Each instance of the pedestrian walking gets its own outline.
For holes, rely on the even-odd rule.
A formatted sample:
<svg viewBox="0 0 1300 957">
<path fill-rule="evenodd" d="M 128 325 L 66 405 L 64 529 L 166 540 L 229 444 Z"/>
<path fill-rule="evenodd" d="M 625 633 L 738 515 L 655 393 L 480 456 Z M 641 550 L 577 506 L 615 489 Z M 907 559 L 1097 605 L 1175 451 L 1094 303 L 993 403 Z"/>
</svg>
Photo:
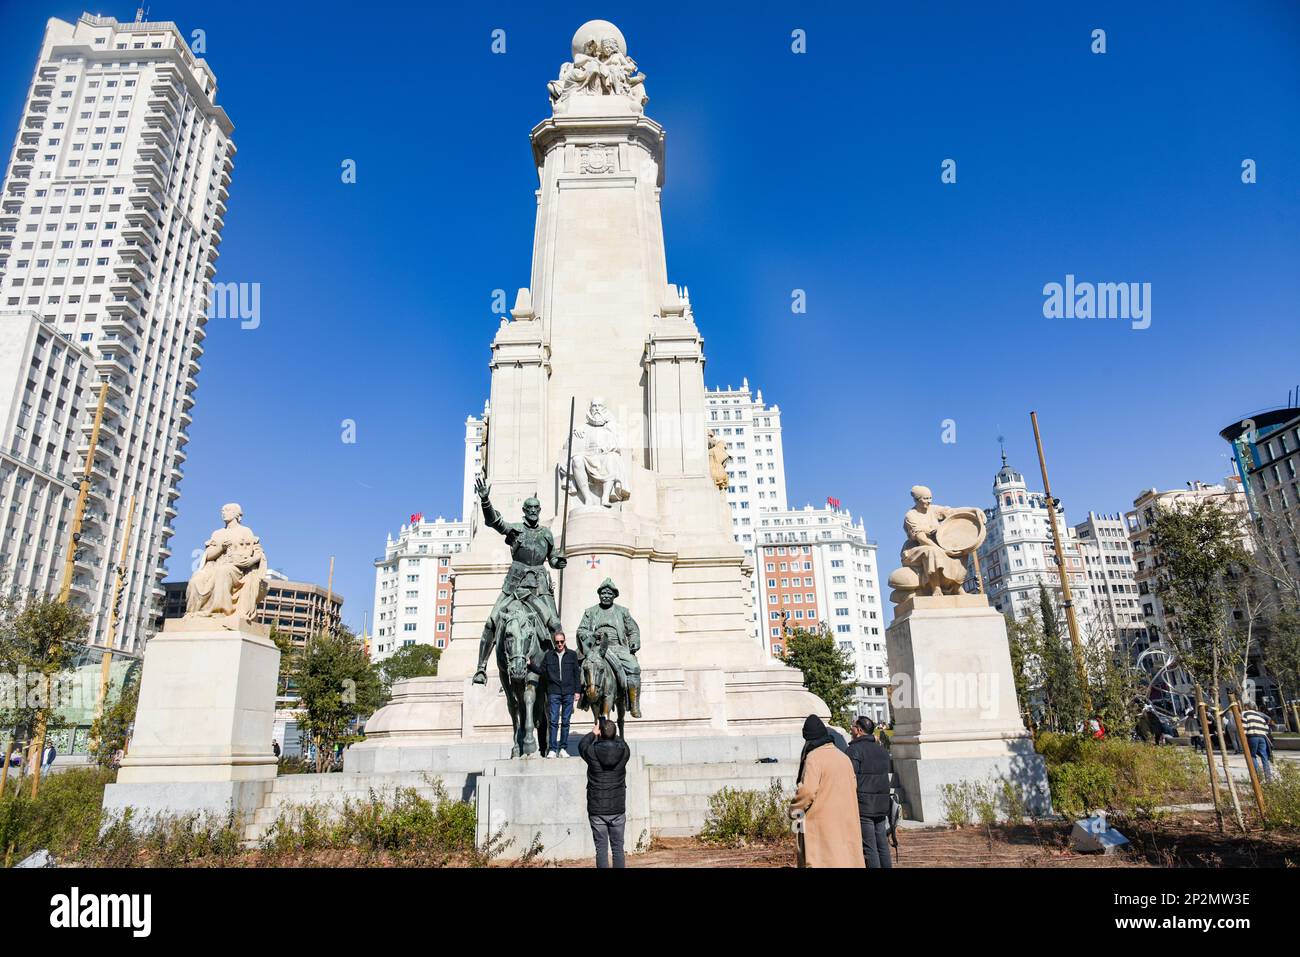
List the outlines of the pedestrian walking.
<svg viewBox="0 0 1300 957">
<path fill-rule="evenodd" d="M 801 818 L 805 861 L 807 867 L 865 867 L 857 799 L 857 781 L 850 758 L 838 749 L 824 722 L 814 714 L 806 719 L 802 733 L 805 741 L 797 779 L 797 792 L 790 805 L 792 817 Z"/>
<path fill-rule="evenodd" d="M 1272 771 L 1271 763 L 1273 746 L 1271 736 L 1271 722 L 1266 714 L 1252 705 L 1242 711 L 1242 724 L 1246 735 L 1250 760 L 1254 763 L 1264 779 L 1271 779 Z"/>
<path fill-rule="evenodd" d="M 609 868 L 611 852 L 613 868 L 625 868 L 624 847 L 624 834 L 626 823 L 626 767 L 631 755 L 630 748 L 618 735 L 617 725 L 610 718 L 597 721 L 596 729 L 586 734 L 579 743 L 579 754 L 587 765 L 587 811 L 596 851 L 596 867 L 602 869 Z"/>
<path fill-rule="evenodd" d="M 856 777 L 859 818 L 863 856 L 868 869 L 892 868 L 888 842 L 891 809 L 891 779 L 892 765 L 889 753 L 875 738 L 876 725 L 870 718 L 860 715 L 851 727 L 853 739 L 848 746 L 848 755 Z"/>
</svg>

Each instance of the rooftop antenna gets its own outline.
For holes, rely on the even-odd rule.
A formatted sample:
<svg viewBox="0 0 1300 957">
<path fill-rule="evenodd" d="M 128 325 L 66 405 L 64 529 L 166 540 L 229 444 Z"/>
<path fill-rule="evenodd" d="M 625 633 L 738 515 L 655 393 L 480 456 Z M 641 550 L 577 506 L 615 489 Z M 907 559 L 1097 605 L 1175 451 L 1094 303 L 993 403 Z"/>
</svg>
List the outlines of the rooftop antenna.
<svg viewBox="0 0 1300 957">
<path fill-rule="evenodd" d="M 1000 447 L 1001 453 L 1002 466 L 1006 468 L 1007 462 L 1007 458 L 1005 452 L 1005 439 L 1004 435 L 1000 434 L 996 437 Z"/>
<path fill-rule="evenodd" d="M 137 9 L 134 22 L 139 23 L 143 22 L 148 10 L 142 6 L 136 8 Z"/>
</svg>

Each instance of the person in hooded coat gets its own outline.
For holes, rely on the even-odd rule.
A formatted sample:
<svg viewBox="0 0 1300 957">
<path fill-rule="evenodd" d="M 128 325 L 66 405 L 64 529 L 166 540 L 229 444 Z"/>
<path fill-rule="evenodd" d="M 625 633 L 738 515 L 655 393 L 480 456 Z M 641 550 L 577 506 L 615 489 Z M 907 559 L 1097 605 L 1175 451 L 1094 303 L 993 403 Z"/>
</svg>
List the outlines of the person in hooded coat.
<svg viewBox="0 0 1300 957">
<path fill-rule="evenodd" d="M 803 728 L 804 746 L 797 780 L 798 788 L 790 810 L 804 812 L 804 841 L 806 866 L 811 867 L 865 867 L 860 831 L 856 776 L 850 759 L 837 748 L 825 724 L 815 715 L 808 715 Z"/>
</svg>

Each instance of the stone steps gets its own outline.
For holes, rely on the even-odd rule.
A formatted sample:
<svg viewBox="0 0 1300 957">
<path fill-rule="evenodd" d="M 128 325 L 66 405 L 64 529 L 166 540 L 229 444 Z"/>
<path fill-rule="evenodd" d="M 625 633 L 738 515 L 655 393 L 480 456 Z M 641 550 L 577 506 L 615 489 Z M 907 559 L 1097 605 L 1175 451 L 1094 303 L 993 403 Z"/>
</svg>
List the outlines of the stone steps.
<svg viewBox="0 0 1300 957">
<path fill-rule="evenodd" d="M 766 791 L 773 778 L 779 779 L 786 792 L 793 792 L 798 762 L 779 761 L 774 763 L 734 762 L 706 764 L 649 766 L 651 819 L 653 832 L 665 836 L 686 836 L 698 833 L 707 819 L 710 797 L 725 787 L 741 790 Z"/>
<path fill-rule="evenodd" d="M 392 774 L 370 775 L 340 773 L 289 775 L 278 777 L 261 805 L 245 827 L 244 838 L 246 842 L 260 842 L 283 813 L 294 807 L 316 806 L 328 817 L 340 811 L 347 801 L 369 803 L 373 796 L 390 799 L 398 789 L 412 789 L 422 797 L 432 800 L 438 795 L 437 782 L 441 782 L 447 796 L 456 799 L 465 799 L 467 789 L 472 799 L 472 783 L 466 774 L 435 774 L 427 772 L 400 772 Z"/>
</svg>

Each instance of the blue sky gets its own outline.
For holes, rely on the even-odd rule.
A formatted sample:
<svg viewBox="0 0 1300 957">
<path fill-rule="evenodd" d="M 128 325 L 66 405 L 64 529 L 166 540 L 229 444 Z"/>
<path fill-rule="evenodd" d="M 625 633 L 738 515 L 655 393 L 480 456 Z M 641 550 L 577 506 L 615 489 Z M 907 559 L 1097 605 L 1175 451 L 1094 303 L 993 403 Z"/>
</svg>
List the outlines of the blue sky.
<svg viewBox="0 0 1300 957">
<path fill-rule="evenodd" d="M 1141 489 L 1220 479 L 1230 469 L 1218 430 L 1251 410 L 1281 405 L 1295 383 L 1300 256 L 1300 4 L 1279 2 L 1069 3 L 744 4 L 609 3 L 581 6 L 479 3 L 445 11 L 436 5 L 323 3 L 153 3 L 149 16 L 203 31 L 238 148 L 217 280 L 262 283 L 261 326 L 246 331 L 229 319 L 210 322 L 174 543 L 173 575 L 186 578 L 185 556 L 215 526 L 222 501 L 239 500 L 277 568 L 323 584 L 331 554 L 350 624 L 371 607 L 374 556 L 411 511 L 453 517 L 460 510 L 463 420 L 487 395 L 492 290 L 528 284 L 536 180 L 526 133 L 549 112 L 546 92 L 581 21 L 599 16 L 618 23 L 648 79 L 649 114 L 668 129 L 668 157 L 663 202 L 670 281 L 688 285 L 706 344 L 710 385 L 749 383 L 782 407 L 791 504 L 836 497 L 865 520 L 886 572 L 894 566 L 910 485 L 925 481 L 943 504 L 988 504 L 1002 433 L 1013 465 L 1036 476 L 1028 411 L 1039 410 L 1054 487 L 1074 521 L 1088 510 L 1123 511 Z M 80 5 L 0 2 L 0 123 L 16 129 L 46 17 L 76 18 Z M 1152 323 L 1043 318 L 1043 286 L 1070 273 L 1085 281 L 1152 283 Z M 91 11 L 132 20 L 134 6 L 112 4 Z M 358 183 L 340 183 L 340 162 L 357 160 Z M 1092 29 L 1107 31 L 1107 53 L 1090 53 Z M 790 313 L 794 288 L 807 291 L 807 314 Z M 1258 183 L 1241 184 L 1241 162 L 1256 160 Z M 807 54 L 790 52 L 793 29 L 807 31 Z M 506 55 L 490 53 L 493 29 L 506 30 Z M 940 183 L 940 164 L 955 159 L 957 184 Z M 956 420 L 957 443 L 941 443 L 942 421 Z M 341 442 L 343 419 L 356 420 L 358 442 Z"/>
</svg>

